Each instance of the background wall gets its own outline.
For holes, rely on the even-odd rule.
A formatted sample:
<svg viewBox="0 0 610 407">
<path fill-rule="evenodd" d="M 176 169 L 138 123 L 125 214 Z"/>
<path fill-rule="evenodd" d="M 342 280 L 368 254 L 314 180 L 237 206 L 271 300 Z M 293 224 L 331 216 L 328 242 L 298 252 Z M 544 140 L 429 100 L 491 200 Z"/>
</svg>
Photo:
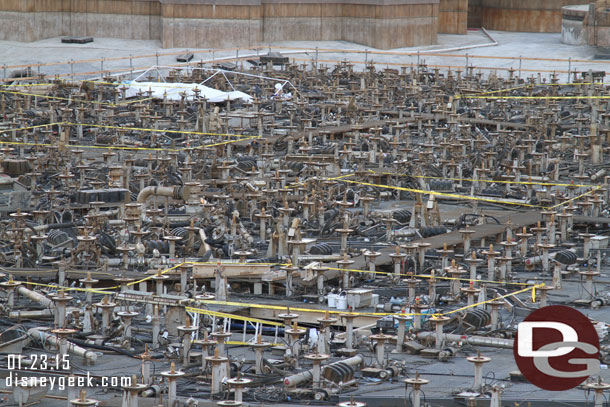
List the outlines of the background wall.
<svg viewBox="0 0 610 407">
<path fill-rule="evenodd" d="M 439 7 L 439 33 L 460 34 L 467 34 L 467 26 L 469 7 L 469 0 L 440 0 Z"/>
<path fill-rule="evenodd" d="M 460 19 L 451 16 L 465 0 L 269 0 L 0 0 L 0 40 L 34 41 L 46 38 L 69 35 L 82 36 L 114 37 L 132 39 L 160 39 L 164 48 L 181 47 L 218 47 L 251 46 L 264 42 L 288 40 L 346 40 L 384 49 L 391 48 L 432 44 L 436 43 L 439 21 L 439 1 L 445 5 L 444 15 L 448 29 L 454 30 Z"/>
<path fill-rule="evenodd" d="M 561 8 L 566 5 L 587 4 L 591 0 L 469 0 L 468 27 L 483 27 L 492 30 L 523 32 L 561 32 L 562 13 Z"/>
</svg>

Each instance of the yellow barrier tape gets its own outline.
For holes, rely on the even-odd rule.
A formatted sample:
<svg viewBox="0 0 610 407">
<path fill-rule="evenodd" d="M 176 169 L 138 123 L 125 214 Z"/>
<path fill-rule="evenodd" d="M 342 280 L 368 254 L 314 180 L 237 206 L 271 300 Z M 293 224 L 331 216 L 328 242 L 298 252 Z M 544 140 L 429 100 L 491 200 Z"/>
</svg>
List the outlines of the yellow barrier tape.
<svg viewBox="0 0 610 407">
<path fill-rule="evenodd" d="M 140 147 L 113 146 L 107 146 L 85 145 L 76 145 L 68 144 L 64 147 L 69 148 L 99 149 L 112 150 L 128 150 L 157 151 L 182 151 L 183 149 L 156 148 Z M 49 147 L 53 145 L 47 143 L 38 143 L 20 142 L 0 141 L 0 144 L 15 145 L 39 146 L 44 147 Z"/>
<path fill-rule="evenodd" d="M 71 148 L 96 149 L 115 150 L 144 151 L 168 151 L 175 152 L 188 150 L 192 147 L 175 148 L 174 149 L 168 148 L 141 147 L 121 146 L 110 146 L 84 145 L 68 144 L 64 147 Z M 234 135 L 219 133 L 195 133 L 197 134 L 206 135 L 235 136 L 240 138 L 234 140 L 230 140 L 222 142 L 206 144 L 194 147 L 191 149 L 202 149 L 208 147 L 212 147 L 229 144 L 245 140 L 251 140 L 260 138 L 261 136 Z M 11 129 L 0 130 L 0 133 L 5 132 L 27 130 L 31 129 L 56 125 L 77 125 L 79 124 L 64 122 L 57 122 L 48 124 Z M 0 141 L 0 144 L 51 147 L 50 143 L 38 143 L 9 141 Z M 82 124 L 83 126 L 98 127 L 112 127 L 114 126 L 105 126 L 89 124 Z M 126 128 L 132 130 L 138 130 L 157 131 L 154 129 L 148 129 Z M 179 131 L 166 130 L 169 132 L 181 132 Z M 115 128 L 124 128 L 122 127 L 114 127 Z"/>
<path fill-rule="evenodd" d="M 69 148 L 98 149 L 111 150 L 147 151 L 169 151 L 171 152 L 184 151 L 192 148 L 187 147 L 176 149 L 164 148 L 142 147 L 114 146 L 81 145 L 68 144 L 64 147 Z M 258 138 L 261 136 L 252 136 L 249 138 L 243 138 L 236 140 L 232 140 L 223 142 L 207 144 L 200 146 L 194 147 L 191 149 L 203 149 L 203 148 L 229 144 L 245 140 Z M 13 142 L 7 141 L 0 141 L 0 144 L 15 145 L 21 145 L 34 146 L 49 147 L 53 145 L 46 143 Z"/>
<path fill-rule="evenodd" d="M 17 131 L 28 130 L 37 128 L 50 127 L 48 126 L 60 125 L 63 123 L 61 122 L 57 122 L 53 123 L 39 125 L 17 128 L 11 129 L 4 129 L 0 130 L 0 132 L 1 132 L 5 133 L 11 131 Z"/>
<path fill-rule="evenodd" d="M 350 173 L 352 174 L 348 174 L 340 176 L 330 178 L 326 178 L 323 180 L 327 181 L 340 180 L 345 178 L 350 177 L 355 175 L 355 173 Z M 294 188 L 304 185 L 306 181 L 296 183 L 292 183 L 288 185 L 286 185 L 285 189 Z"/>
<path fill-rule="evenodd" d="M 248 140 L 252 140 L 261 138 L 261 136 L 243 136 L 243 137 L 237 140 L 231 140 L 223 142 L 208 144 L 202 146 L 194 147 L 194 149 L 200 149 L 209 147 L 213 147 L 223 145 L 229 144 L 242 141 Z M 186 148 L 182 149 L 185 150 Z"/>
<path fill-rule="evenodd" d="M 505 99 L 507 100 L 512 99 L 519 99 L 542 100 L 573 100 L 596 99 L 610 99 L 610 95 L 596 96 L 461 96 L 457 95 L 456 99 Z"/>
<path fill-rule="evenodd" d="M 528 85 L 524 85 L 511 88 L 503 89 L 492 91 L 477 93 L 473 93 L 472 95 L 482 96 L 483 95 L 498 93 L 507 92 L 520 89 L 526 88 L 530 88 L 532 84 L 526 84 Z M 463 95 L 463 97 L 467 97 L 471 95 L 472 94 L 466 94 L 468 95 Z M 460 98 L 460 97 L 459 93 L 458 95 L 454 95 L 454 97 Z"/>
<path fill-rule="evenodd" d="M 345 180 L 341 180 L 341 182 L 351 183 L 379 188 L 392 189 L 426 195 L 444 196 L 444 197 L 468 200 L 481 201 L 493 203 L 528 207 L 535 208 L 545 208 L 539 205 L 534 205 L 525 203 L 506 201 L 488 198 L 459 195 L 458 194 L 444 193 L 436 191 L 429 191 L 409 188 L 369 183 L 357 181 Z"/>
<path fill-rule="evenodd" d="M 393 315 L 393 313 L 384 313 L 362 312 L 357 312 L 341 311 L 322 309 L 305 308 L 290 306 L 284 306 L 265 304 L 245 303 L 228 301 L 210 300 L 200 300 L 197 302 L 208 304 L 233 306 L 254 308 L 271 310 L 284 311 L 290 310 L 299 312 L 316 313 L 343 314 L 347 314 L 363 316 L 382 316 Z"/>
<path fill-rule="evenodd" d="M 568 203 L 581 198 L 585 196 L 589 195 L 594 192 L 601 189 L 603 187 L 601 186 L 597 186 L 592 189 L 592 190 L 579 195 L 560 203 L 544 209 L 548 209 L 548 210 L 557 208 L 567 204 Z"/>
<path fill-rule="evenodd" d="M 100 294 L 108 294 L 108 293 L 99 289 L 92 289 L 94 288 L 89 289 L 76 287 L 70 287 L 48 284 L 38 283 L 23 281 L 14 280 L 15 282 L 19 282 L 25 285 L 29 285 L 45 287 L 59 290 L 68 291 L 90 292 Z"/>
<path fill-rule="evenodd" d="M 489 94 L 505 92 L 527 88 L 531 88 L 547 86 L 575 86 L 590 85 L 594 83 L 586 82 L 584 83 L 549 83 L 531 84 L 527 84 L 511 88 L 501 89 L 493 91 L 484 92 L 465 95 L 462 96 L 467 97 L 471 95 L 481 96 Z"/>
<path fill-rule="evenodd" d="M 377 274 L 389 276 L 395 276 L 408 277 L 430 279 L 446 280 L 450 280 L 468 282 L 488 283 L 493 284 L 518 285 L 531 286 L 533 285 L 528 283 L 514 282 L 500 281 L 477 279 L 462 278 L 442 276 L 436 275 L 425 275 L 402 273 L 385 272 L 377 271 L 372 271 L 355 269 L 343 268 L 328 267 L 324 267 L 330 270 L 341 271 L 345 271 L 357 273 L 372 274 Z"/>
<path fill-rule="evenodd" d="M 119 107 L 121 106 L 154 99 L 153 97 L 142 98 L 138 99 L 130 99 L 130 100 L 118 103 L 114 103 L 110 102 L 93 100 L 87 100 L 75 98 L 70 98 L 40 94 L 14 91 L 4 90 L 0 90 L 0 93 L 14 94 L 17 95 L 33 97 L 45 99 L 65 101 L 72 103 L 95 104 L 103 106 L 114 107 Z"/>
<path fill-rule="evenodd" d="M 227 341 L 226 344 L 231 345 L 242 345 L 249 346 L 253 344 L 249 342 L 237 341 Z M 279 343 L 271 342 L 270 345 L 273 346 L 280 346 L 284 344 Z"/>
<path fill-rule="evenodd" d="M 115 107 L 118 107 L 135 103 L 155 99 L 152 97 L 147 97 L 149 98 L 137 99 L 133 100 L 129 100 L 122 102 L 114 104 L 111 104 Z"/>
<path fill-rule="evenodd" d="M 79 123 L 63 122 L 60 124 L 68 125 L 90 127 L 101 128 L 116 129 L 136 131 L 152 132 L 163 133 L 186 134 L 197 135 L 214 136 L 235 137 L 252 137 L 252 136 L 237 134 L 215 133 L 202 132 L 174 130 L 161 129 L 147 128 L 127 127 L 106 125 L 101 125 L 85 123 Z"/>
<path fill-rule="evenodd" d="M 444 177 L 440 177 L 417 175 L 413 175 L 401 173 L 377 172 L 379 171 L 368 170 L 375 174 L 382 174 L 387 175 L 411 177 L 413 178 L 430 179 L 450 180 L 457 181 L 475 182 L 490 183 L 507 184 L 524 185 L 556 186 L 573 187 L 595 187 L 595 185 L 581 184 L 575 184 L 543 182 L 527 181 L 510 181 L 496 180 L 478 179 L 460 178 Z M 527 176 L 522 176 L 523 178 L 527 178 Z"/>
<path fill-rule="evenodd" d="M 199 300 L 189 299 L 188 302 L 195 302 L 207 304 L 224 305 L 284 311 L 292 311 L 314 313 L 345 314 L 360 316 L 368 316 L 373 317 L 382 316 L 397 315 L 393 313 L 357 312 L 331 310 L 272 305 L 268 304 L 259 304 L 212 300 Z M 188 311 L 213 315 L 213 313 L 220 317 L 236 319 L 278 326 L 283 324 L 270 321 L 254 318 L 191 307 L 186 306 L 186 310 Z M 442 313 L 438 313 L 433 315 L 448 315 L 474 307 L 499 299 L 513 296 L 544 285 L 544 283 L 529 287 L 495 298 Z M 60 289 L 85 292 L 92 292 L 106 295 L 111 294 L 106 291 L 119 289 L 120 286 L 109 287 L 101 289 L 87 289 L 72 287 L 67 287 L 38 283 L 20 282 L 23 284 L 29 284 L 39 286 L 43 286 L 55 289 Z M 193 262 L 183 262 L 162 271 L 161 275 L 187 264 L 215 264 L 206 262 L 201 263 Z M 142 279 L 128 283 L 127 286 L 135 285 L 153 278 L 157 274 L 152 274 Z M 401 313 L 401 315 L 428 315 L 430 314 Z"/>
<path fill-rule="evenodd" d="M 546 284 L 542 283 L 536 285 L 532 287 L 525 288 L 512 293 L 507 294 L 470 305 L 469 305 L 452 310 L 442 313 L 433 315 L 437 315 L 444 316 L 459 312 L 467 309 L 486 304 L 499 299 L 502 299 L 520 294 L 530 290 L 534 291 L 537 287 L 541 287 Z"/>
<path fill-rule="evenodd" d="M 184 308 L 188 312 L 192 312 L 205 315 L 209 315 L 224 318 L 229 318 L 231 319 L 245 321 L 267 325 L 276 326 L 283 326 L 283 324 L 274 321 L 270 321 L 254 318 L 233 314 L 216 311 L 213 311 L 199 308 L 189 307 L 188 306 Z"/>
<path fill-rule="evenodd" d="M 266 263 L 236 262 L 225 263 L 221 262 L 185 262 L 181 264 L 198 265 L 217 265 L 221 266 L 226 265 L 258 265 L 279 266 L 289 266 L 292 264 L 290 263 Z"/>
<path fill-rule="evenodd" d="M 531 286 L 536 284 L 534 283 L 528 283 L 514 282 L 500 281 L 477 279 L 459 278 L 435 275 L 436 276 L 415 274 L 374 271 L 356 269 L 346 268 L 339 268 L 324 266 L 326 268 L 330 270 L 341 271 L 347 271 L 351 272 L 377 274 L 389 276 L 399 276 L 421 278 L 445 280 L 457 280 L 467 282 L 494 283 L 495 284 L 520 285 Z M 263 265 L 285 267 L 292 266 L 292 263 L 238 263 L 220 263 L 220 266 L 225 265 Z M 218 265 L 218 262 L 186 262 L 183 264 L 200 265 Z"/>
<path fill-rule="evenodd" d="M 85 103 L 97 104 L 104 105 L 108 105 L 108 103 L 106 102 L 91 101 L 79 99 L 75 99 L 56 96 L 44 95 L 33 93 L 22 92 L 5 90 L 0 90 L 0 93 L 12 94 L 16 95 L 27 96 L 45 99 L 56 100 Z"/>
<path fill-rule="evenodd" d="M 141 283 L 152 279 L 157 274 L 153 274 L 141 279 L 127 284 L 127 286 L 129 286 Z M 178 268 L 187 263 L 183 262 L 172 267 L 166 269 L 161 272 L 162 275 L 167 273 Z"/>
</svg>

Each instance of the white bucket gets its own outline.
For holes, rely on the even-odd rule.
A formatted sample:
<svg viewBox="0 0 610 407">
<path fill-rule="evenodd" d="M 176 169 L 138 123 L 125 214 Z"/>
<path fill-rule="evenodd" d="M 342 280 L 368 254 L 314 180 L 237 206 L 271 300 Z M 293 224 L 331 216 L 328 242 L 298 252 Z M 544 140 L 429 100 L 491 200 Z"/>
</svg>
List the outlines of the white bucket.
<svg viewBox="0 0 610 407">
<path fill-rule="evenodd" d="M 337 299 L 338 295 L 333 293 L 329 293 L 327 296 L 328 302 L 328 307 L 331 308 L 336 308 L 337 306 Z"/>
<path fill-rule="evenodd" d="M 344 293 L 343 295 L 338 295 L 336 301 L 336 308 L 340 310 L 346 310 L 347 308 L 347 297 Z"/>
</svg>

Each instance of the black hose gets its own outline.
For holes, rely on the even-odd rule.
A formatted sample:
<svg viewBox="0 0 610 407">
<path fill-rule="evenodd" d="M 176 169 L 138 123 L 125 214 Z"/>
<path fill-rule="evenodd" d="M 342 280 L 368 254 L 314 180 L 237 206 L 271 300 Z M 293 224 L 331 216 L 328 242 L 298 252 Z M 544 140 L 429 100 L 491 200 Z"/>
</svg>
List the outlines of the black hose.
<svg viewBox="0 0 610 407">
<path fill-rule="evenodd" d="M 70 338 L 67 340 L 81 347 L 94 349 L 101 350 L 110 351 L 138 359 L 141 359 L 139 354 L 130 352 L 123 349 L 110 346 L 106 345 L 98 345 L 89 343 L 85 341 L 74 338 Z M 164 358 L 164 354 L 159 354 L 155 355 L 151 355 L 152 359 L 160 359 Z"/>
</svg>

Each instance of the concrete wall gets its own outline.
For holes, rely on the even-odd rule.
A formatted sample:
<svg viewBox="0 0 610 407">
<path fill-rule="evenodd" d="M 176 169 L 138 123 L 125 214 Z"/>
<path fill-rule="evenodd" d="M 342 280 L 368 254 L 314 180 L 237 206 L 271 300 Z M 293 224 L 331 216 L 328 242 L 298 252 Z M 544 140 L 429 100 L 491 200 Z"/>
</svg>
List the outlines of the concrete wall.
<svg viewBox="0 0 610 407">
<path fill-rule="evenodd" d="M 161 40 L 164 48 L 172 48 L 189 47 L 193 48 L 216 47 L 251 46 L 261 42 L 261 0 L 227 0 L 223 1 L 205 0 L 194 1 L 176 0 L 162 0 L 161 9 Z"/>
<path fill-rule="evenodd" d="M 528 32 L 561 32 L 561 27 L 562 15 L 561 10 L 564 5 L 587 4 L 590 0 L 480 0 L 479 10 L 475 10 L 480 13 L 480 24 L 487 29 L 505 31 Z"/>
<path fill-rule="evenodd" d="M 164 48 L 247 47 L 264 42 L 291 40 L 345 40 L 383 49 L 432 44 L 436 43 L 439 21 L 439 1 L 444 1 L 444 29 L 459 32 L 461 21 L 466 19 L 461 14 L 467 0 L 191 0 L 0 0 L 0 22 L 3 26 L 0 35 L 1 40 L 34 41 L 51 37 L 74 35 L 136 39 L 160 39 Z"/>
<path fill-rule="evenodd" d="M 589 9 L 588 5 L 581 5 L 577 6 L 566 6 L 562 8 L 562 22 L 561 41 L 566 44 L 573 45 L 582 45 L 587 44 L 587 30 L 584 23 L 586 17 Z"/>
<path fill-rule="evenodd" d="M 469 28 L 479 28 L 482 26 L 481 21 L 482 4 L 482 0 L 468 0 L 468 20 L 467 24 Z"/>
<path fill-rule="evenodd" d="M 29 42 L 47 38 L 67 35 L 111 37 L 138 39 L 160 39 L 160 23 L 159 12 L 161 7 L 158 0 L 0 0 L 0 23 L 3 27 L 0 31 L 0 39 Z"/>
<path fill-rule="evenodd" d="M 584 21 L 583 28 L 584 29 L 588 45 L 604 48 L 605 53 L 608 53 L 608 49 L 610 49 L 610 13 L 604 8 L 593 8 L 588 12 Z M 594 10 L 594 13 L 590 12 Z"/>
<path fill-rule="evenodd" d="M 439 18 L 438 16 L 439 33 L 460 34 L 466 34 L 468 25 L 469 0 L 440 0 L 439 7 Z"/>
</svg>

